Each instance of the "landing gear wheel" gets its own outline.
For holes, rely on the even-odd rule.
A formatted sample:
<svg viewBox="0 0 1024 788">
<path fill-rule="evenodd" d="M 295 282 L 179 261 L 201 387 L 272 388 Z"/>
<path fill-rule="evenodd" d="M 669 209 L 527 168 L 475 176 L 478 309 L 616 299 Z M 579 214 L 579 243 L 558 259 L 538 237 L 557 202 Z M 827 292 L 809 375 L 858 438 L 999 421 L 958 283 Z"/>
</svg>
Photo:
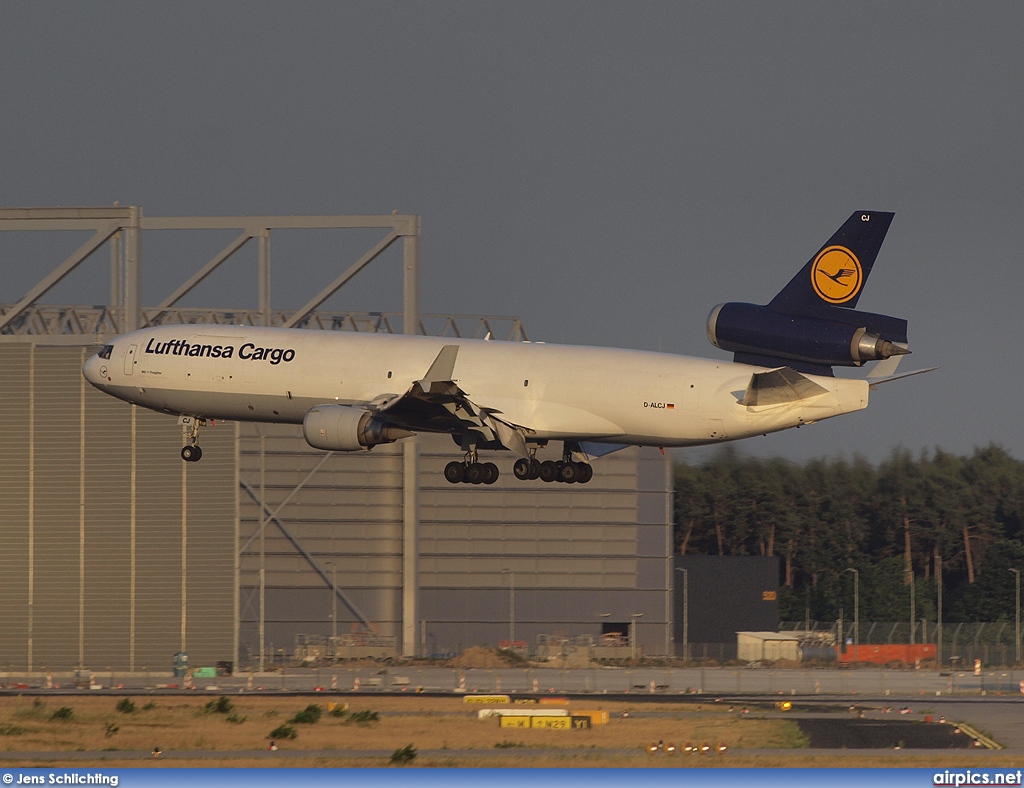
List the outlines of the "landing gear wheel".
<svg viewBox="0 0 1024 788">
<path fill-rule="evenodd" d="M 560 464 L 558 476 L 559 481 L 570 484 L 578 481 L 580 474 L 578 464 L 571 461 L 567 461 Z"/>
<path fill-rule="evenodd" d="M 183 461 L 190 462 L 195 462 L 200 460 L 202 456 L 202 452 L 199 446 L 187 445 L 181 449 L 181 456 Z"/>
<path fill-rule="evenodd" d="M 443 473 L 445 480 L 452 484 L 457 484 L 465 481 L 466 470 L 466 466 L 463 462 L 452 461 L 446 465 Z"/>
<path fill-rule="evenodd" d="M 592 466 L 587 463 L 580 463 L 580 475 L 578 481 L 579 483 L 584 484 L 588 483 L 593 477 L 594 472 Z"/>
<path fill-rule="evenodd" d="M 528 479 L 533 480 L 540 478 L 541 463 L 535 459 L 530 459 L 530 470 L 529 474 Z"/>
<path fill-rule="evenodd" d="M 514 463 L 513 472 L 516 478 L 520 480 L 528 480 L 532 478 L 531 473 L 533 469 L 533 464 L 530 459 L 520 458 Z"/>
<path fill-rule="evenodd" d="M 499 477 L 500 472 L 496 464 L 489 462 L 481 465 L 485 473 L 483 483 L 489 485 L 495 483 Z"/>
<path fill-rule="evenodd" d="M 472 484 L 480 484 L 484 482 L 486 472 L 483 465 L 477 462 L 475 462 L 468 465 L 466 469 L 465 481 Z"/>
<path fill-rule="evenodd" d="M 554 482 L 558 477 L 558 471 L 557 464 L 553 461 L 548 460 L 540 464 L 539 476 L 541 480 L 547 483 Z"/>
</svg>

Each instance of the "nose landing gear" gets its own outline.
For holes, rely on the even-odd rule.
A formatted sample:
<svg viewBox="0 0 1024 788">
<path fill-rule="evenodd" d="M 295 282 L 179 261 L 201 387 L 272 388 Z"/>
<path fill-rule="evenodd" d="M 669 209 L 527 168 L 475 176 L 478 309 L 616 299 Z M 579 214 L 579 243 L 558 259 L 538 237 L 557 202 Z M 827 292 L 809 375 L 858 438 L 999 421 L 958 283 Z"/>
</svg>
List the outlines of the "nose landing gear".
<svg viewBox="0 0 1024 788">
<path fill-rule="evenodd" d="M 202 451 L 198 444 L 199 427 L 207 425 L 205 420 L 187 416 L 183 416 L 179 418 L 179 422 L 182 426 L 182 432 L 183 440 L 187 443 L 181 450 L 181 457 L 184 462 L 198 462 L 202 457 Z"/>
</svg>

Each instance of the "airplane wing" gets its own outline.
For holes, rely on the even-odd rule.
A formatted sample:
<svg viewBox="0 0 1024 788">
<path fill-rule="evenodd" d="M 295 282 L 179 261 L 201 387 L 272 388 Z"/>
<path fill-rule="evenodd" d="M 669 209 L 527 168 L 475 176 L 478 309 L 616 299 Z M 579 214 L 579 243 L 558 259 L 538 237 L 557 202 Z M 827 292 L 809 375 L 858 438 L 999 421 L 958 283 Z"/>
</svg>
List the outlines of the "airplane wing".
<svg viewBox="0 0 1024 788">
<path fill-rule="evenodd" d="M 454 367 L 459 349 L 459 345 L 446 345 L 441 350 L 422 379 L 417 381 L 402 395 L 387 395 L 371 403 L 375 411 L 385 416 L 389 422 L 412 431 L 425 431 L 456 434 L 479 433 L 486 442 L 497 442 L 521 457 L 530 457 L 525 438 L 530 430 L 500 417 L 501 411 L 474 403 L 453 379 Z"/>
</svg>

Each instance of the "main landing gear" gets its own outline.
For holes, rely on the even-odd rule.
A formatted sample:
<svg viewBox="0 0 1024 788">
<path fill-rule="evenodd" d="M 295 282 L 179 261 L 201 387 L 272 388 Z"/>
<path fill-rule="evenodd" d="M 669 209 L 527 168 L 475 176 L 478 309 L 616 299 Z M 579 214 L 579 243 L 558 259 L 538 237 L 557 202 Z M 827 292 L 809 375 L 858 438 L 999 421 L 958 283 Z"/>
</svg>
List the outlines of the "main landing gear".
<svg viewBox="0 0 1024 788">
<path fill-rule="evenodd" d="M 181 456 L 183 461 L 188 462 L 198 462 L 202 457 L 202 450 L 198 444 L 198 436 L 200 426 L 205 426 L 205 420 L 187 416 L 183 416 L 178 420 L 182 427 L 183 440 L 186 441 L 186 445 L 181 449 Z"/>
<path fill-rule="evenodd" d="M 570 451 L 564 451 L 562 461 L 538 461 L 533 454 L 537 449 L 531 449 L 531 458 L 518 458 L 513 467 L 513 472 L 516 478 L 523 481 L 539 479 L 547 483 L 556 482 L 585 484 L 593 478 L 593 467 L 587 463 L 572 461 Z M 444 470 L 444 477 L 449 483 L 492 484 L 498 479 L 499 471 L 494 463 L 479 463 L 475 446 L 467 451 L 465 460 L 448 462 Z"/>
<path fill-rule="evenodd" d="M 475 457 L 462 462 L 454 461 L 447 464 L 444 470 L 444 477 L 449 483 L 492 484 L 497 481 L 499 474 L 499 468 L 492 462 L 480 463 Z"/>
<path fill-rule="evenodd" d="M 573 461 L 569 458 L 558 461 L 548 461 L 540 462 L 533 458 L 529 459 L 521 458 L 514 463 L 513 472 L 517 479 L 524 480 L 534 480 L 538 478 L 547 483 L 555 482 L 570 483 L 588 483 L 593 477 L 593 468 L 587 463 Z"/>
</svg>

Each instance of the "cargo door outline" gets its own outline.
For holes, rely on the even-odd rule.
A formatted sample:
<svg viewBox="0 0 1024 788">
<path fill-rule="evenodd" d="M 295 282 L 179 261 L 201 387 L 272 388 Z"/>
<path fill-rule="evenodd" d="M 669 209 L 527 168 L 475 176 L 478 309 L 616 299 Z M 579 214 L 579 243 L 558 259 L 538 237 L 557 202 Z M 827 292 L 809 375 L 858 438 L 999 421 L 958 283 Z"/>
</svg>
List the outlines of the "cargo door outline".
<svg viewBox="0 0 1024 788">
<path fill-rule="evenodd" d="M 132 343 L 127 349 L 124 360 L 124 373 L 127 377 L 133 375 L 138 346 Z"/>
</svg>

